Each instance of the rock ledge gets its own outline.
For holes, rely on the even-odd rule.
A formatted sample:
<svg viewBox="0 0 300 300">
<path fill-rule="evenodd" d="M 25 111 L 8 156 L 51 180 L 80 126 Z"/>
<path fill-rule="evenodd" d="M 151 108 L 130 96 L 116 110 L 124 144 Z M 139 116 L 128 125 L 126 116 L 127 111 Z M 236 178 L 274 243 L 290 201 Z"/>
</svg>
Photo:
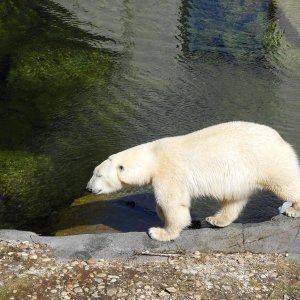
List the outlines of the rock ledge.
<svg viewBox="0 0 300 300">
<path fill-rule="evenodd" d="M 290 218 L 283 215 L 278 215 L 269 221 L 255 224 L 233 224 L 228 227 L 220 229 L 209 228 L 205 228 L 183 231 L 178 239 L 174 241 L 165 243 L 151 240 L 147 234 L 139 232 L 122 233 L 100 234 L 88 234 L 59 237 L 40 236 L 33 232 L 13 230 L 0 230 L 0 239 L 5 240 L 10 240 L 29 241 L 46 244 L 54 249 L 56 257 L 60 259 L 81 259 L 86 260 L 91 258 L 102 259 L 129 258 L 136 252 L 150 251 L 157 253 L 180 251 L 189 252 L 193 251 L 208 252 L 219 251 L 225 253 L 232 253 L 249 251 L 255 253 L 289 253 L 291 257 L 300 260 L 300 218 Z"/>
</svg>

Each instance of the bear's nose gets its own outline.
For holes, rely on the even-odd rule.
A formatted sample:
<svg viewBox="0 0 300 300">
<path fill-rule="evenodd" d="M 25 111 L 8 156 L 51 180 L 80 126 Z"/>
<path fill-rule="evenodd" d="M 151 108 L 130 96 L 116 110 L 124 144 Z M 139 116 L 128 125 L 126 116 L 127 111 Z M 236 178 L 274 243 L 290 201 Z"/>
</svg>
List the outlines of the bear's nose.
<svg viewBox="0 0 300 300">
<path fill-rule="evenodd" d="M 88 187 L 86 187 L 85 190 L 86 191 L 90 193 L 93 191 Z"/>
</svg>

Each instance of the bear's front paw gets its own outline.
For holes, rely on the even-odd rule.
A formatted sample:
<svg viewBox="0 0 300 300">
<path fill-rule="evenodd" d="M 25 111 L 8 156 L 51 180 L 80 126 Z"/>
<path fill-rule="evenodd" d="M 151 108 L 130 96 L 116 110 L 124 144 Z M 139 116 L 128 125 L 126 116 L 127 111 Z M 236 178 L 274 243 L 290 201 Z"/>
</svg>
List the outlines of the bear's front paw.
<svg viewBox="0 0 300 300">
<path fill-rule="evenodd" d="M 179 233 L 175 234 L 170 234 L 168 231 L 163 228 L 155 227 L 153 227 L 149 229 L 149 234 L 152 239 L 160 241 L 170 241 L 176 239 L 179 235 Z"/>
</svg>

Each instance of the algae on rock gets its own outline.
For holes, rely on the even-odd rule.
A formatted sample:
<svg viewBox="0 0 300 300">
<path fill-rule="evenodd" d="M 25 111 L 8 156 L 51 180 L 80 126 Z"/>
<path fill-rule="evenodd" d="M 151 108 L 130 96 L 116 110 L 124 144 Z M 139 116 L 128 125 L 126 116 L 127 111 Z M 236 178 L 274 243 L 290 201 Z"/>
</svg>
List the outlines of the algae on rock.
<svg viewBox="0 0 300 300">
<path fill-rule="evenodd" d="M 80 29 L 70 13 L 51 1 L 23 0 L 4 0 L 0 5 L 0 163 L 1 167 L 0 184 L 1 209 L 6 220 L 24 221 L 46 216 L 58 206 L 66 204 L 75 196 L 80 194 L 84 188 L 77 182 L 83 183 L 83 175 L 79 174 L 77 180 L 73 172 L 80 172 L 81 165 L 75 166 L 81 150 L 70 152 L 75 142 L 81 143 L 83 152 L 86 146 L 76 133 L 87 129 L 90 124 L 88 117 L 90 111 L 97 111 L 106 99 L 104 95 L 114 66 L 111 53 L 93 47 L 93 42 L 106 39 L 99 36 L 94 36 Z M 106 125 L 101 119 L 101 113 L 92 120 L 93 126 L 97 123 Z M 85 97 L 87 91 L 94 90 L 89 95 Z M 72 132 L 67 131 L 72 127 Z"/>
<path fill-rule="evenodd" d="M 36 155 L 19 151 L 0 151 L 0 194 L 4 199 L 9 198 L 7 205 L 12 209 L 21 210 L 24 217 L 30 218 L 38 216 L 42 217 L 46 214 L 48 214 L 51 207 L 50 200 L 51 195 L 43 193 L 44 187 L 50 183 L 51 186 L 53 166 L 48 157 L 41 155 Z M 40 198 L 40 202 L 36 200 Z M 13 215 L 12 219 L 16 217 Z"/>
</svg>

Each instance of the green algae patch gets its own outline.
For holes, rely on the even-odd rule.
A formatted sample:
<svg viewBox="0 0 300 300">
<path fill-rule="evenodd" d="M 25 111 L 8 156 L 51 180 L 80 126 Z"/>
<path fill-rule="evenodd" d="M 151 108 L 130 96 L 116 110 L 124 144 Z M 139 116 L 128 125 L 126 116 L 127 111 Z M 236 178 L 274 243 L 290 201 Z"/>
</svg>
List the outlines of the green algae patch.
<svg viewBox="0 0 300 300">
<path fill-rule="evenodd" d="M 103 120 L 101 110 L 104 105 L 106 90 L 115 65 L 112 52 L 105 51 L 95 47 L 106 39 L 98 35 L 93 35 L 79 28 L 76 17 L 59 5 L 45 0 L 7 0 L 0 3 L 0 170 L 0 206 L 2 214 L 0 221 L 4 227 L 24 228 L 22 224 L 35 219 L 39 220 L 48 216 L 59 207 L 67 205 L 75 198 L 82 194 L 90 168 L 92 154 L 84 162 L 81 154 L 88 152 L 91 145 L 95 145 L 96 136 L 88 140 L 84 138 L 84 133 L 91 127 L 97 126 L 110 128 L 113 122 Z"/>
<path fill-rule="evenodd" d="M 0 194 L 4 199 L 1 204 L 6 210 L 10 212 L 12 218 L 15 218 L 21 215 L 27 218 L 40 217 L 48 215 L 51 208 L 51 203 L 43 191 L 44 187 L 50 183 L 53 169 L 53 164 L 47 157 L 40 155 L 36 155 L 25 152 L 15 151 L 0 151 Z"/>
<path fill-rule="evenodd" d="M 15 56 L 16 64 L 11 70 L 8 80 L 8 88 L 17 91 L 24 97 L 24 92 L 29 93 L 28 97 L 34 95 L 39 99 L 47 98 L 53 101 L 52 97 L 69 92 L 75 92 L 83 87 L 92 87 L 102 85 L 106 83 L 107 75 L 111 69 L 111 58 L 109 54 L 100 51 L 96 49 L 78 46 L 77 47 L 53 45 L 34 44 L 20 50 L 20 52 Z"/>
<path fill-rule="evenodd" d="M 0 122 L 1 125 L 5 124 L 11 128 L 9 133 L 1 126 L 0 132 L 3 141 L 7 144 L 16 144 L 18 140 L 24 140 L 24 137 L 31 137 L 33 132 L 37 128 L 45 130 L 53 123 L 69 116 L 70 110 L 72 110 L 73 99 L 80 93 L 87 89 L 103 87 L 106 83 L 111 69 L 111 61 L 109 55 L 98 50 L 94 49 L 61 47 L 45 45 L 35 45 L 23 48 L 14 58 L 14 62 L 7 77 L 6 94 L 10 100 L 0 105 L 0 114 L 10 110 L 14 114 L 6 115 Z M 17 114 L 20 118 L 15 118 Z"/>
</svg>

